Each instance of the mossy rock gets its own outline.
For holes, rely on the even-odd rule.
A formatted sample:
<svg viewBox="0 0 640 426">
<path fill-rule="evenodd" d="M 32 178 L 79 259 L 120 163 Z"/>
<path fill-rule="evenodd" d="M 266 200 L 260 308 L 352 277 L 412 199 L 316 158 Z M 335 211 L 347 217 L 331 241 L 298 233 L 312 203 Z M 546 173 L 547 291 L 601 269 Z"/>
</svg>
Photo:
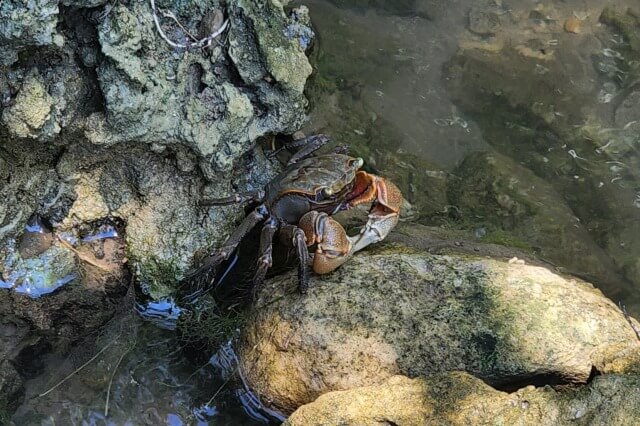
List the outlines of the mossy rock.
<svg viewBox="0 0 640 426">
<path fill-rule="evenodd" d="M 580 280 L 555 274 L 546 268 L 462 254 L 436 255 L 406 247 L 388 247 L 381 252 L 364 252 L 356 255 L 332 274 L 312 277 L 308 295 L 297 293 L 297 275 L 293 273 L 277 277 L 266 283 L 249 318 L 240 347 L 242 369 L 251 387 L 276 408 L 289 412 L 327 392 L 380 383 L 397 373 L 412 377 L 462 369 L 495 386 L 514 388 L 527 383 L 586 383 L 594 369 L 604 371 L 615 359 L 626 358 L 640 349 L 637 337 L 618 307 L 590 284 Z"/>
</svg>

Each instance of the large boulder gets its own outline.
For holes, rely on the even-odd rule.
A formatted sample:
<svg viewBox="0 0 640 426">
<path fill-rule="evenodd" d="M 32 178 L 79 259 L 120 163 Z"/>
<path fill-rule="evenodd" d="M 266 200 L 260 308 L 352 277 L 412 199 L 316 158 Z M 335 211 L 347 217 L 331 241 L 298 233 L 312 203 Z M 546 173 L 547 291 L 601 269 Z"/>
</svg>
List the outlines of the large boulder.
<svg viewBox="0 0 640 426">
<path fill-rule="evenodd" d="M 399 244 L 356 255 L 333 274 L 312 277 L 309 293 L 302 297 L 297 291 L 297 277 L 293 273 L 274 278 L 264 285 L 243 335 L 240 347 L 242 370 L 253 389 L 276 408 L 288 413 L 327 392 L 377 384 L 396 374 L 414 377 L 455 370 L 464 370 L 502 389 L 515 389 L 524 384 L 585 383 L 594 372 L 625 371 L 635 368 L 636 361 L 625 362 L 640 350 L 640 342 L 619 308 L 590 284 L 575 278 L 562 276 L 544 267 L 527 265 L 521 260 L 495 259 L 466 254 L 434 255 Z"/>
<path fill-rule="evenodd" d="M 288 426 L 316 424 L 348 424 L 369 425 L 390 424 L 407 425 L 444 424 L 452 425 L 493 424 L 525 425 L 538 424 L 568 425 L 577 423 L 584 424 L 637 424 L 637 407 L 640 402 L 640 378 L 636 375 L 624 376 L 612 375 L 597 377 L 589 385 L 574 390 L 559 392 L 549 387 L 539 388 L 529 386 L 510 394 L 495 390 L 478 379 L 462 372 L 450 372 L 422 379 L 411 379 L 401 376 L 393 376 L 381 384 L 328 393 L 320 397 L 314 402 L 301 407 L 289 417 L 284 424 Z"/>
</svg>

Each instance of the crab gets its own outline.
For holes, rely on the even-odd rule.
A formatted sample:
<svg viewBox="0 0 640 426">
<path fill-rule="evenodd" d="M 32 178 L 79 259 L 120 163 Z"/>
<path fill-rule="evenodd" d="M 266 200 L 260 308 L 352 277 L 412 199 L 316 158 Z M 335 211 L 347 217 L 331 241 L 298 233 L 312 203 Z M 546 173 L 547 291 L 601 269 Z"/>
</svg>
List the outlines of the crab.
<svg viewBox="0 0 640 426">
<path fill-rule="evenodd" d="M 333 271 L 343 264 L 354 253 L 385 238 L 398 222 L 403 197 L 396 185 L 382 177 L 362 171 L 363 159 L 349 156 L 339 151 L 323 155 L 314 155 L 315 151 L 330 140 L 326 135 L 315 135 L 290 144 L 287 148 L 303 147 L 291 157 L 285 169 L 260 191 L 238 194 L 225 198 L 204 201 L 203 204 L 211 206 L 248 202 L 256 202 L 257 206 L 231 234 L 223 245 L 204 261 L 202 269 L 211 270 L 230 257 L 243 238 L 256 226 L 262 223 L 256 272 L 253 279 L 253 293 L 262 284 L 268 270 L 272 265 L 272 244 L 276 234 L 289 247 L 294 249 L 298 260 L 298 273 L 299 289 L 304 295 L 307 291 L 309 280 L 308 264 L 316 274 L 325 274 Z M 356 236 L 349 237 L 343 227 L 331 216 L 341 211 L 350 209 L 365 203 L 371 203 L 367 221 Z"/>
</svg>

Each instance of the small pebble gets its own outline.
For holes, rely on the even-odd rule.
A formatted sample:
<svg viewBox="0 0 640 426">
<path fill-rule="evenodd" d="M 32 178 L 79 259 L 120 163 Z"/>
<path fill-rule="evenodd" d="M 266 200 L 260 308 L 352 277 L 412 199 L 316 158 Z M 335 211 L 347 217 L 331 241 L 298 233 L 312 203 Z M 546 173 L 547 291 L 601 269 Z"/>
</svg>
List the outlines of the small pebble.
<svg viewBox="0 0 640 426">
<path fill-rule="evenodd" d="M 575 17 L 570 17 L 565 21 L 564 28 L 566 32 L 577 34 L 581 32 L 582 21 Z"/>
</svg>

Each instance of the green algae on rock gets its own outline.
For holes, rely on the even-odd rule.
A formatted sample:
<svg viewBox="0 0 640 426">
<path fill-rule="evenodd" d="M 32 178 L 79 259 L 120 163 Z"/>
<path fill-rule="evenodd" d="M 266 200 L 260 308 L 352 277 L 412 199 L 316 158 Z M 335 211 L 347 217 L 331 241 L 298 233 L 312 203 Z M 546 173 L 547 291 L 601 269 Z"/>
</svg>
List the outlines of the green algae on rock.
<svg viewBox="0 0 640 426">
<path fill-rule="evenodd" d="M 520 385 L 540 381 L 548 383 L 586 383 L 593 369 L 604 371 L 606 365 L 640 350 L 636 335 L 617 306 L 586 282 L 558 275 L 545 268 L 469 255 L 434 255 L 401 246 L 358 254 L 334 273 L 312 279 L 308 295 L 302 298 L 295 290 L 295 273 L 273 278 L 264 286 L 244 332 L 240 352 L 243 371 L 251 387 L 277 408 L 289 412 L 327 392 L 380 383 L 394 374 L 421 376 L 446 371 L 465 370 L 496 386 L 515 388 Z"/>
</svg>

